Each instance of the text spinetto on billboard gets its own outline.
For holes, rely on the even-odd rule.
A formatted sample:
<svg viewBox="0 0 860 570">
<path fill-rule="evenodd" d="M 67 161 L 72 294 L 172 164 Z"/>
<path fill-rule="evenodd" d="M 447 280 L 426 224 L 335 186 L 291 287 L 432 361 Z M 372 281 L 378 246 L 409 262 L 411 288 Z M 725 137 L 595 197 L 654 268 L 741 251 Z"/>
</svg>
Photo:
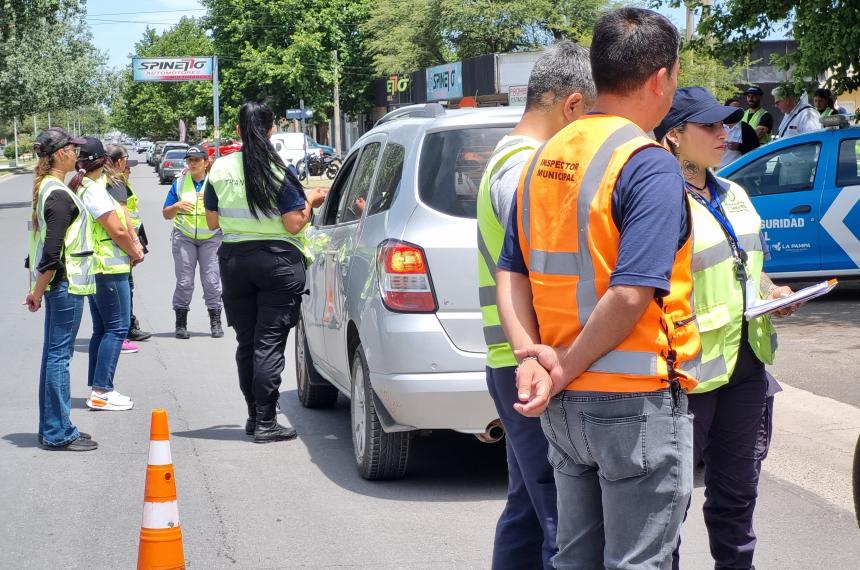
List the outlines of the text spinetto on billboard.
<svg viewBox="0 0 860 570">
<path fill-rule="evenodd" d="M 133 70 L 133 80 L 138 81 L 211 81 L 213 77 L 213 62 L 211 57 L 182 57 L 178 58 L 133 58 L 132 64 Z"/>
</svg>

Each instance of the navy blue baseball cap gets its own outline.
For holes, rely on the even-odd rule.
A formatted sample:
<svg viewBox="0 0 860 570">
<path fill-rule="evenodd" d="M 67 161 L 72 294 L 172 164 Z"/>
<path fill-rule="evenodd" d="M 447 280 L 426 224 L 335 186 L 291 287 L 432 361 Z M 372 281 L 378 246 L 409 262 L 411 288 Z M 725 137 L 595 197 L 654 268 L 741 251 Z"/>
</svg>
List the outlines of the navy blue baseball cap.
<svg viewBox="0 0 860 570">
<path fill-rule="evenodd" d="M 745 90 L 744 93 L 746 94 L 750 94 L 762 96 L 764 94 L 762 89 L 759 87 L 755 86 L 751 86 Z"/>
<path fill-rule="evenodd" d="M 668 131 L 684 123 L 690 123 L 707 124 L 721 122 L 735 123 L 740 120 L 743 115 L 743 110 L 736 107 L 721 105 L 708 90 L 702 87 L 687 87 L 676 90 L 671 109 L 658 127 L 654 129 L 655 138 L 659 141 L 663 139 Z"/>
</svg>

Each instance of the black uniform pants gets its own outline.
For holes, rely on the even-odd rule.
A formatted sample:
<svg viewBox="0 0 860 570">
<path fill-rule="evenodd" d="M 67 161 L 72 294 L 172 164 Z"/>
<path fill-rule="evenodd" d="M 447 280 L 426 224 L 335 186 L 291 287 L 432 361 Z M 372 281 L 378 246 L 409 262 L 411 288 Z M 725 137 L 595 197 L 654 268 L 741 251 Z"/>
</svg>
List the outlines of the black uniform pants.
<svg viewBox="0 0 860 570">
<path fill-rule="evenodd" d="M 689 410 L 694 416 L 694 465 L 705 462 L 705 502 L 703 508 L 712 556 L 717 570 L 750 569 L 752 564 L 757 537 L 753 530 L 753 515 L 756 503 L 762 463 L 768 452 L 771 439 L 774 390 L 766 373 L 764 364 L 755 356 L 744 336 L 742 340 L 735 368 L 728 383 L 713 391 L 689 395 Z M 678 568 L 678 553 L 676 549 L 673 568 Z"/>
<path fill-rule="evenodd" d="M 284 352 L 289 331 L 297 322 L 302 295 L 305 289 L 305 265 L 303 255 L 294 247 L 278 242 L 259 241 L 234 244 L 223 242 L 218 253 L 223 292 L 223 301 L 227 322 L 236 332 L 237 342 L 236 358 L 240 388 L 247 402 L 259 405 L 273 404 L 278 401 L 281 378 L 285 363 Z"/>
</svg>

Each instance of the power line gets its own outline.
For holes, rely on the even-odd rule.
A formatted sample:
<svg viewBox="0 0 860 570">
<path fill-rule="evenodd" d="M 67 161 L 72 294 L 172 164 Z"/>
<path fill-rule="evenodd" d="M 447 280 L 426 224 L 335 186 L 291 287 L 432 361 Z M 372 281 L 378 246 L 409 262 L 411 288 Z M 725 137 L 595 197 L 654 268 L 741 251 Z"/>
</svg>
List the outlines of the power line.
<svg viewBox="0 0 860 570">
<path fill-rule="evenodd" d="M 174 10 L 139 11 L 137 12 L 121 12 L 97 14 L 86 14 L 85 18 L 104 16 L 129 15 L 146 14 L 176 13 L 177 12 L 189 12 L 206 11 L 206 8 L 198 8 L 196 9 Z"/>
</svg>

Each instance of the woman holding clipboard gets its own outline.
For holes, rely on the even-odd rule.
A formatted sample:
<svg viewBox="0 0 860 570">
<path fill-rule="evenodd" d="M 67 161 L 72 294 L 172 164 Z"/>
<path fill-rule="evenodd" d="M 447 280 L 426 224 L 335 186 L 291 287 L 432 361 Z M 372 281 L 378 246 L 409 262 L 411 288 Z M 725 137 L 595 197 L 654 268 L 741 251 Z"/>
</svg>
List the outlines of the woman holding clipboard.
<svg viewBox="0 0 860 570">
<path fill-rule="evenodd" d="M 708 170 L 721 163 L 726 135 L 722 124 L 740 121 L 741 109 L 720 105 L 705 88 L 693 87 L 676 90 L 671 110 L 654 134 L 678 157 L 684 177 L 693 229 L 693 274 L 695 311 L 701 335 L 702 351 L 699 384 L 689 396 L 689 410 L 694 416 L 694 464 L 705 463 L 706 500 L 703 509 L 716 568 L 751 568 L 756 540 L 752 524 L 762 460 L 766 457 L 771 437 L 773 397 L 780 387 L 765 371 L 765 364 L 772 364 L 777 344 L 770 314 L 746 320 L 743 311 L 760 299 L 775 299 L 792 294 L 791 288 L 775 286 L 762 270 L 767 249 L 761 232 L 761 221 L 744 189 L 732 182 L 717 178 Z M 784 317 L 794 312 L 797 306 L 787 306 L 773 314 Z M 676 549 L 674 567 L 679 567 Z"/>
</svg>

